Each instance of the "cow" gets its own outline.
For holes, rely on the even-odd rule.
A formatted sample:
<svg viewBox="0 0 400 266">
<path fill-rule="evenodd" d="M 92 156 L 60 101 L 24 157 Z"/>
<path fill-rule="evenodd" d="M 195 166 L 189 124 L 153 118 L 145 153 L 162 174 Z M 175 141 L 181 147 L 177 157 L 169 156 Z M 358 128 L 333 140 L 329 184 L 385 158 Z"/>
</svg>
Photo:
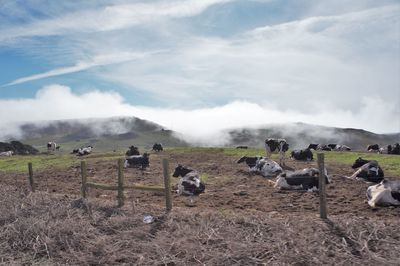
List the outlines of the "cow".
<svg viewBox="0 0 400 266">
<path fill-rule="evenodd" d="M 57 151 L 59 151 L 61 147 L 60 145 L 57 145 L 56 148 Z"/>
<path fill-rule="evenodd" d="M 357 179 L 361 178 L 365 180 L 366 181 L 371 182 L 378 183 L 382 181 L 384 176 L 384 173 L 382 169 L 379 165 L 378 162 L 373 160 L 361 166 L 351 177 L 351 178 L 355 178 Z"/>
<path fill-rule="evenodd" d="M 249 167 L 249 169 L 250 173 L 259 174 L 263 176 L 264 177 L 274 177 L 276 176 L 283 171 L 282 167 L 277 163 L 274 161 L 261 156 L 251 157 L 244 156 L 238 160 L 237 163 L 246 162 L 246 163 Z"/>
<path fill-rule="evenodd" d="M 360 157 L 357 159 L 356 159 L 352 166 L 353 170 L 354 169 L 358 168 L 367 163 L 371 162 L 371 160 L 367 160 L 363 159 Z"/>
<path fill-rule="evenodd" d="M 57 144 L 53 141 L 47 143 L 47 148 L 48 152 L 53 151 L 55 151 L 57 147 Z"/>
<path fill-rule="evenodd" d="M 370 152 L 378 152 L 380 147 L 379 146 L 378 144 L 371 144 L 373 145 L 368 145 L 367 147 L 367 151 Z"/>
<path fill-rule="evenodd" d="M 190 168 L 182 166 L 183 165 L 178 165 L 175 169 L 174 174 L 173 172 L 173 177 L 181 177 L 179 181 L 178 186 L 177 192 L 179 195 L 194 196 L 198 195 L 204 192 L 205 190 L 205 186 L 203 182 L 201 182 L 198 172 Z"/>
<path fill-rule="evenodd" d="M 236 149 L 248 149 L 248 146 L 237 146 Z"/>
<path fill-rule="evenodd" d="M 77 154 L 78 156 L 82 156 L 87 155 L 91 153 L 93 148 L 92 146 L 88 146 L 86 147 L 82 147 L 78 149 Z"/>
<path fill-rule="evenodd" d="M 76 148 L 78 149 L 73 149 L 73 152 L 72 150 L 71 154 L 75 154 L 78 153 L 80 148 Z"/>
<path fill-rule="evenodd" d="M 400 206 L 400 180 L 395 180 L 391 181 L 384 179 L 379 184 L 373 185 L 368 187 L 367 191 L 367 195 L 368 203 L 371 207 L 382 206 L 388 206 L 392 205 L 396 206 Z"/>
<path fill-rule="evenodd" d="M 143 170 L 144 169 L 148 167 L 149 167 L 149 154 L 147 153 L 142 154 L 144 155 L 137 155 L 127 156 L 125 160 L 124 167 L 127 168 L 139 168 Z"/>
<path fill-rule="evenodd" d="M 287 171 L 279 175 L 273 187 L 283 190 L 309 190 L 316 191 L 319 187 L 319 170 L 315 168 L 303 168 L 305 169 L 294 171 Z M 330 182 L 330 178 L 327 174 L 325 168 L 325 179 L 327 184 L 331 183 Z"/>
<path fill-rule="evenodd" d="M 136 147 L 132 145 L 133 146 L 130 146 L 128 151 L 124 154 L 126 154 L 126 156 L 139 155 L 140 155 L 140 153 L 138 147 Z"/>
<path fill-rule="evenodd" d="M 391 145 L 388 145 L 388 154 L 393 154 L 400 155 L 400 145 L 399 143 L 395 143 L 393 146 Z M 390 153 L 389 150 L 389 146 L 390 146 Z"/>
<path fill-rule="evenodd" d="M 318 144 L 317 150 L 330 151 L 332 151 L 332 149 L 326 145 L 324 145 L 320 144 L 319 146 Z"/>
<path fill-rule="evenodd" d="M 345 145 L 337 145 L 335 149 L 339 151 L 351 151 L 351 148 L 349 146 Z"/>
<path fill-rule="evenodd" d="M 327 145 L 330 149 L 331 147 L 331 150 L 334 150 L 337 146 L 339 144 L 329 144 Z"/>
<path fill-rule="evenodd" d="M 284 165 L 285 153 L 288 150 L 289 146 L 285 139 L 274 139 L 270 138 L 265 140 L 265 147 L 267 156 L 267 159 L 270 159 L 272 152 L 277 151 L 279 152 L 279 159 L 280 165 Z"/>
<path fill-rule="evenodd" d="M 2 153 L 1 151 L 0 156 L 5 156 L 9 157 L 13 155 L 15 153 L 11 150 L 3 152 Z"/>
<path fill-rule="evenodd" d="M 317 150 L 319 145 L 320 144 L 309 144 L 308 148 L 306 149 L 312 149 Z"/>
<path fill-rule="evenodd" d="M 161 143 L 155 143 L 152 148 L 152 150 L 158 152 L 163 151 L 163 147 Z"/>
<path fill-rule="evenodd" d="M 244 156 L 240 158 L 237 162 L 238 163 L 246 162 L 246 163 L 249 167 L 250 168 L 255 167 L 257 163 L 260 159 L 264 158 L 265 157 L 258 156 L 252 157 Z"/>
<path fill-rule="evenodd" d="M 309 161 L 313 160 L 313 155 L 312 151 L 308 148 L 307 149 L 301 150 L 293 150 L 291 153 L 291 158 L 296 160 Z"/>
</svg>

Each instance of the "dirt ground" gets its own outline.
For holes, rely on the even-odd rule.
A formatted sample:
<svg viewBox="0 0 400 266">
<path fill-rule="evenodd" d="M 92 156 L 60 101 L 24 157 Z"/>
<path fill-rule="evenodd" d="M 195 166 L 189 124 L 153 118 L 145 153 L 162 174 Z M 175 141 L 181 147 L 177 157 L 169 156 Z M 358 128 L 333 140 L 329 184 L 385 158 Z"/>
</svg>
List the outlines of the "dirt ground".
<svg viewBox="0 0 400 266">
<path fill-rule="evenodd" d="M 150 158 L 150 167 L 144 171 L 130 168 L 124 170 L 125 184 L 137 183 L 141 184 L 162 185 L 162 158 L 169 158 L 171 174 L 178 163 L 190 167 L 207 176 L 205 193 L 194 199 L 195 206 L 188 207 L 190 198 L 173 194 L 173 206 L 198 210 L 212 209 L 222 211 L 231 211 L 237 213 L 262 212 L 278 212 L 283 215 L 300 213 L 314 216 L 318 215 L 319 207 L 318 193 L 293 191 L 279 191 L 273 187 L 273 182 L 261 176 L 249 174 L 247 164 L 237 164 L 238 157 L 226 155 L 221 152 L 194 152 L 189 154 L 163 152 L 156 154 L 152 154 Z M 340 215 L 344 214 L 362 217 L 378 217 L 386 219 L 398 219 L 400 215 L 400 208 L 372 208 L 368 206 L 366 198 L 366 189 L 371 184 L 361 181 L 347 179 L 354 171 L 350 166 L 332 163 L 327 164 L 328 173 L 332 178 L 333 182 L 327 186 L 327 195 L 328 215 Z M 67 169 L 52 168 L 35 172 L 34 176 L 37 190 L 60 194 L 67 196 L 80 194 L 81 185 L 80 166 L 76 165 Z M 117 184 L 117 163 L 109 161 L 88 159 L 88 181 L 111 184 Z M 164 205 L 164 196 L 159 193 L 134 190 L 125 190 L 126 201 L 136 205 Z M 27 174 L 7 173 L 0 173 L 0 183 L 24 188 L 28 188 Z M 90 189 L 88 198 L 102 198 L 116 201 L 116 191 L 107 191 L 95 189 Z M 316 162 L 303 162 L 288 160 L 286 162 L 288 168 L 297 169 L 308 167 L 317 167 Z"/>
</svg>

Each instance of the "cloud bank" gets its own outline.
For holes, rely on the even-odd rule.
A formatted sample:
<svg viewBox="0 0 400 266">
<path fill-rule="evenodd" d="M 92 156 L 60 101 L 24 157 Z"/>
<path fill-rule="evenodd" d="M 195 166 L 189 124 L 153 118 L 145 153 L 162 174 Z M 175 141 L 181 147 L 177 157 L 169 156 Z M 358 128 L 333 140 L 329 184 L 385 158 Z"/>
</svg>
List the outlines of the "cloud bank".
<svg viewBox="0 0 400 266">
<path fill-rule="evenodd" d="M 387 106 L 380 98 L 362 97 L 362 110 L 358 112 L 342 109 L 316 109 L 311 113 L 302 113 L 295 110 L 281 110 L 245 101 L 236 101 L 223 105 L 211 108 L 205 108 L 189 110 L 164 108 L 153 108 L 142 106 L 134 106 L 127 103 L 118 93 L 110 92 L 90 91 L 80 95 L 73 93 L 69 87 L 55 84 L 40 89 L 34 98 L 26 99 L 18 99 L 0 100 L 0 121 L 2 121 L 0 131 L 0 139 L 10 135 L 19 137 L 17 125 L 23 122 L 31 122 L 47 120 L 75 119 L 84 118 L 102 118 L 118 116 L 133 116 L 152 121 L 182 134 L 185 140 L 194 143 L 222 144 L 225 136 L 224 130 L 228 129 L 246 127 L 261 127 L 269 124 L 278 123 L 301 122 L 328 126 L 360 128 L 378 133 L 400 132 L 400 121 L 392 121 L 388 123 L 387 117 L 399 117 L 395 106 Z"/>
</svg>

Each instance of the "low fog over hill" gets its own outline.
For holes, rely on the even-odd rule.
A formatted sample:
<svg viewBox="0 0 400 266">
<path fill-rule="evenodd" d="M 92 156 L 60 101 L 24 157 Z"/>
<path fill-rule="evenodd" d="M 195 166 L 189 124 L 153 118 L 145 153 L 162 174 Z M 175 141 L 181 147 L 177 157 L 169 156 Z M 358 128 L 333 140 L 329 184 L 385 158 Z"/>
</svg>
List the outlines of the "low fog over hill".
<svg viewBox="0 0 400 266">
<path fill-rule="evenodd" d="M 192 136 L 188 136 L 166 129 L 162 126 L 152 122 L 134 117 L 113 117 L 115 118 L 67 120 L 48 121 L 20 124 L 16 136 L 10 136 L 5 140 L 18 139 L 23 140 L 38 147 L 44 147 L 47 141 L 53 140 L 69 148 L 90 144 L 94 145 L 97 149 L 102 150 L 120 149 L 125 148 L 129 145 L 137 145 L 149 149 L 154 142 L 160 142 L 167 146 L 186 146 L 190 144 L 198 146 L 228 146 L 245 145 L 255 147 L 263 147 L 265 138 L 285 138 L 290 144 L 290 148 L 304 148 L 310 143 L 318 143 L 325 144 L 332 143 L 345 144 L 357 150 L 364 150 L 368 144 L 377 143 L 381 145 L 392 144 L 399 141 L 400 134 L 377 134 L 359 129 L 337 128 L 313 125 L 301 123 L 273 124 L 250 128 L 237 128 L 216 132 L 212 141 L 194 141 Z M 196 133 L 201 136 L 201 132 Z"/>
</svg>

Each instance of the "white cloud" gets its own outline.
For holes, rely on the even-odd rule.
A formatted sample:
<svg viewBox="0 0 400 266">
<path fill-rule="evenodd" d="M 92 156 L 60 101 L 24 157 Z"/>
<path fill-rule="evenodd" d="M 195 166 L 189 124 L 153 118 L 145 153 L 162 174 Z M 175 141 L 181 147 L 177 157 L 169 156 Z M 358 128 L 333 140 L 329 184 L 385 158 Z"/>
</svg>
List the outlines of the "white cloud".
<svg viewBox="0 0 400 266">
<path fill-rule="evenodd" d="M 400 122 L 392 121 L 388 123 L 387 117 L 399 117 L 399 110 L 394 106 L 388 106 L 379 98 L 363 97 L 362 109 L 359 113 L 344 109 L 317 110 L 312 114 L 301 113 L 295 110 L 289 110 L 285 111 L 261 106 L 257 104 L 245 101 L 236 101 L 219 107 L 189 110 L 162 108 L 152 108 L 127 104 L 119 94 L 112 92 L 106 92 L 92 91 L 79 95 L 72 93 L 69 87 L 58 85 L 52 85 L 39 90 L 35 97 L 31 99 L 5 100 L 0 100 L 0 121 L 2 121 L 0 131 L 0 139 L 8 135 L 17 135 L 16 125 L 20 122 L 31 122 L 47 120 L 52 120 L 86 118 L 100 118 L 118 116 L 134 116 L 155 122 L 167 128 L 172 129 L 182 134 L 187 141 L 198 143 L 206 143 L 210 145 L 223 143 L 225 136 L 222 130 L 247 126 L 254 127 L 274 123 L 302 122 L 330 126 L 360 128 L 380 133 L 400 131 Z"/>
</svg>

